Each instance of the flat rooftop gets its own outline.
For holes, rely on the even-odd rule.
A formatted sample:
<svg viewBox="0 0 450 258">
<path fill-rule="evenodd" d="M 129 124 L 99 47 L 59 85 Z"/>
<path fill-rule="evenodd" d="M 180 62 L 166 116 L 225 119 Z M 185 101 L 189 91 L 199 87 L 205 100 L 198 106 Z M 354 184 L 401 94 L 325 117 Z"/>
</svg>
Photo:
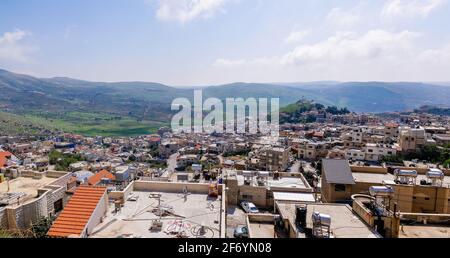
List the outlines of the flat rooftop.
<svg viewBox="0 0 450 258">
<path fill-rule="evenodd" d="M 254 238 L 274 238 L 275 232 L 275 227 L 273 223 L 261 222 L 252 222 L 250 221 L 248 227 L 249 225 L 249 228 L 252 233 L 251 237 Z"/>
<path fill-rule="evenodd" d="M 443 185 L 443 187 L 450 187 L 450 176 L 444 176 Z M 420 185 L 420 181 L 423 180 L 427 180 L 427 179 L 426 175 L 418 175 L 417 180 L 417 184 Z"/>
<path fill-rule="evenodd" d="M 395 176 L 391 174 L 387 173 L 386 174 L 372 173 L 367 173 L 353 172 L 352 174 L 356 182 L 369 183 L 373 183 L 382 184 L 384 180 L 390 180 L 394 181 L 395 180 Z M 419 185 L 421 180 L 425 180 L 429 181 L 426 175 L 418 175 L 416 179 L 416 184 Z M 450 187 L 450 176 L 445 176 L 443 182 L 443 187 Z"/>
<path fill-rule="evenodd" d="M 350 206 L 342 204 L 307 204 L 307 228 L 313 228 L 312 219 L 311 219 L 313 212 L 319 212 L 323 214 L 327 214 L 331 216 L 331 233 L 336 238 L 377 238 L 378 236 L 362 221 L 359 218 L 352 210 Z M 283 219 L 288 219 L 292 225 L 295 225 L 296 208 L 296 204 L 277 202 L 278 209 Z"/>
<path fill-rule="evenodd" d="M 272 177 L 267 180 L 268 186 L 273 187 L 297 188 L 304 188 L 302 189 L 308 188 L 303 182 L 301 178 L 293 177 L 282 177 L 278 180 L 274 180 Z M 244 185 L 244 176 L 240 175 L 235 176 L 237 177 L 238 185 Z M 257 183 L 256 176 L 253 181 L 253 186 L 258 186 Z"/>
<path fill-rule="evenodd" d="M 395 180 L 395 176 L 391 174 L 387 173 L 386 174 L 372 173 L 365 173 L 353 172 L 352 174 L 354 179 L 356 182 L 373 183 L 381 184 L 384 180 Z"/>
<path fill-rule="evenodd" d="M 39 179 L 35 179 L 30 177 L 19 177 L 15 179 L 9 181 L 9 192 L 8 189 L 8 182 L 4 182 L 0 183 L 0 201 L 4 195 L 8 193 L 8 194 L 17 193 L 23 193 L 26 195 L 20 198 L 20 204 L 23 204 L 28 201 L 38 196 L 38 190 L 54 182 L 58 178 L 54 178 L 43 176 Z"/>
<path fill-rule="evenodd" d="M 121 237 L 144 238 L 176 238 L 175 231 L 182 231 L 190 238 L 202 237 L 207 238 L 220 238 L 220 226 L 221 196 L 217 199 L 212 199 L 208 198 L 207 194 L 188 194 L 186 201 L 183 194 L 179 193 L 154 192 L 140 191 L 133 191 L 130 196 L 138 197 L 137 201 L 126 201 L 124 205 L 119 212 L 115 213 L 115 203 L 110 203 L 106 218 L 97 226 L 89 237 L 94 238 L 117 238 Z M 158 209 L 158 200 L 153 198 L 149 198 L 150 194 L 161 194 L 161 205 L 162 209 L 170 211 L 170 215 L 160 218 L 163 223 L 161 231 L 151 231 L 150 228 L 153 221 L 159 218 L 155 213 Z M 205 233 L 198 235 L 199 230 L 202 225 L 205 226 Z"/>
<path fill-rule="evenodd" d="M 442 226 L 408 226 L 404 225 L 406 226 L 401 226 L 399 234 L 399 238 L 450 238 L 450 227 Z"/>
</svg>

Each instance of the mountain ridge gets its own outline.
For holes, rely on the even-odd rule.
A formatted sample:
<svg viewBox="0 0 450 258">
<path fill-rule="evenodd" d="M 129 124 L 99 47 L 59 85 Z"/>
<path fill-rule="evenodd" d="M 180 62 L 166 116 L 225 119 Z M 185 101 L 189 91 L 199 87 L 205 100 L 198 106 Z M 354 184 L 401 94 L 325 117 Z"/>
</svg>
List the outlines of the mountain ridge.
<svg viewBox="0 0 450 258">
<path fill-rule="evenodd" d="M 5 94 L 0 95 L 0 104 L 9 104 L 13 110 L 26 110 L 29 106 L 47 108 L 53 105 L 58 108 L 54 101 L 63 103 L 69 108 L 80 108 L 87 107 L 91 104 L 104 105 L 104 109 L 112 111 L 125 111 L 134 112 L 133 108 L 146 106 L 153 107 L 164 107 L 165 111 L 170 110 L 170 104 L 173 99 L 180 97 L 193 98 L 193 90 L 202 88 L 204 98 L 215 97 L 222 99 L 230 97 L 280 98 L 280 103 L 284 106 L 294 103 L 303 98 L 314 100 L 325 105 L 335 105 L 339 107 L 347 107 L 354 112 L 386 112 L 411 110 L 424 105 L 447 105 L 450 98 L 450 87 L 441 84 L 437 85 L 420 82 L 346 82 L 322 81 L 317 82 L 287 83 L 270 84 L 266 83 L 245 83 L 241 82 L 219 85 L 185 88 L 175 87 L 160 83 L 136 81 L 126 82 L 96 82 L 74 79 L 66 77 L 38 78 L 28 75 L 12 73 L 6 70 L 0 69 L 0 88 Z M 47 104 L 41 103 L 35 99 L 38 94 Z"/>
</svg>

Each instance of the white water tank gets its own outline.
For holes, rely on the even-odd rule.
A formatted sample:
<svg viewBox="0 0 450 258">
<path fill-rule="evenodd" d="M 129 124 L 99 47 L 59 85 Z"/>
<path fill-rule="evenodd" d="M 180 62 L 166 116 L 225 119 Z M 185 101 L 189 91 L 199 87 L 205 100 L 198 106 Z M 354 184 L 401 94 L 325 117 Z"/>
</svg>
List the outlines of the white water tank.
<svg viewBox="0 0 450 258">
<path fill-rule="evenodd" d="M 375 196 L 392 196 L 394 193 L 394 189 L 390 186 L 371 186 L 369 189 L 369 191 L 370 195 Z"/>
<path fill-rule="evenodd" d="M 400 177 L 411 177 L 415 178 L 419 175 L 418 174 L 416 170 L 402 170 L 398 169 L 394 171 L 395 176 Z"/>
<path fill-rule="evenodd" d="M 312 220 L 314 224 L 321 224 L 323 226 L 331 226 L 331 216 L 326 214 L 322 214 L 318 212 L 314 212 L 312 215 Z"/>
<path fill-rule="evenodd" d="M 445 175 L 441 170 L 433 168 L 434 169 L 430 169 L 427 173 L 428 174 L 426 174 L 429 179 L 444 179 Z"/>
</svg>

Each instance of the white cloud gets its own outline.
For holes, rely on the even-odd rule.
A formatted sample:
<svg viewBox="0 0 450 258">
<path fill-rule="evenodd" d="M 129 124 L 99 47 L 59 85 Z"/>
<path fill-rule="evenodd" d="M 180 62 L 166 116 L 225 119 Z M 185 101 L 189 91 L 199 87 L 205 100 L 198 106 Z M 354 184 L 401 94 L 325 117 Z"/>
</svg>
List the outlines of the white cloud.
<svg viewBox="0 0 450 258">
<path fill-rule="evenodd" d="M 23 39 L 30 35 L 30 33 L 21 30 L 17 30 L 13 32 L 7 32 L 0 36 L 0 60 L 4 60 L 20 62 L 24 62 L 28 61 L 28 55 L 34 48 L 27 46 L 23 44 Z"/>
<path fill-rule="evenodd" d="M 159 20 L 166 21 L 177 21 L 183 23 L 191 21 L 197 18 L 208 18 L 214 15 L 218 11 L 223 9 L 224 5 L 230 0 L 159 0 L 158 10 L 157 8 L 156 16 Z"/>
<path fill-rule="evenodd" d="M 427 18 L 430 13 L 434 10 L 443 5 L 447 3 L 447 0 L 388 0 L 383 9 L 381 15 L 384 17 L 405 17 L 414 18 L 416 17 Z"/>
<path fill-rule="evenodd" d="M 280 57 L 269 57 L 250 59 L 240 59 L 234 60 L 221 58 L 215 61 L 214 66 L 218 67 L 231 68 L 247 66 L 272 66 L 323 65 L 333 65 L 330 63 L 348 62 L 346 63 L 359 62 L 369 62 L 373 60 L 386 58 L 391 59 L 399 59 L 412 54 L 415 50 L 414 45 L 414 40 L 422 35 L 418 33 L 409 31 L 404 31 L 397 33 L 381 30 L 371 30 L 361 36 L 353 32 L 343 31 L 339 32 L 323 41 L 314 44 L 298 46 L 290 52 Z"/>
<path fill-rule="evenodd" d="M 361 18 L 360 11 L 360 6 L 355 6 L 357 7 L 348 10 L 344 10 L 340 8 L 336 7 L 331 10 L 327 17 L 327 21 L 334 26 L 345 27 L 351 26 L 359 22 Z"/>
<path fill-rule="evenodd" d="M 314 44 L 306 44 L 300 45 L 284 55 L 270 57 L 247 59 L 219 59 L 214 63 L 214 67 L 219 68 L 229 76 L 235 76 L 238 80 L 259 81 L 261 77 L 268 81 L 274 81 L 284 77 L 284 81 L 333 80 L 347 81 L 352 80 L 374 80 L 399 81 L 404 80 L 429 81 L 448 80 L 448 68 L 450 64 L 450 43 L 442 47 L 433 49 L 420 47 L 417 41 L 421 34 L 411 31 L 394 32 L 382 30 L 372 30 L 362 34 L 351 32 L 338 32 L 331 36 Z"/>
<path fill-rule="evenodd" d="M 313 62 L 324 62 L 350 60 L 354 59 L 363 60 L 367 60 L 391 56 L 398 56 L 412 48 L 414 39 L 421 35 L 417 33 L 408 31 L 403 31 L 399 33 L 393 33 L 382 30 L 372 30 L 361 36 L 351 32 L 339 32 L 324 41 L 315 44 L 299 46 L 289 53 L 284 56 L 281 60 L 283 64 L 307 64 Z"/>
<path fill-rule="evenodd" d="M 310 30 L 303 30 L 299 31 L 295 31 L 291 32 L 291 34 L 283 41 L 288 44 L 298 43 L 302 41 L 310 32 Z"/>
</svg>

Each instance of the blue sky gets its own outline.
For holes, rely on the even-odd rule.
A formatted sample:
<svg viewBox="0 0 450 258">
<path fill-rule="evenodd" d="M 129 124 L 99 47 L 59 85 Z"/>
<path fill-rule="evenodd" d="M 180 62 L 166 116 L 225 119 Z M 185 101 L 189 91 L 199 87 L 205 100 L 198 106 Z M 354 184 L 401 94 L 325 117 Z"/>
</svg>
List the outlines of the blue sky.
<svg viewBox="0 0 450 258">
<path fill-rule="evenodd" d="M 0 5 L 0 68 L 42 77 L 64 76 L 95 81 L 150 81 L 176 85 L 203 85 L 229 83 L 238 81 L 251 82 L 292 82 L 326 80 L 353 81 L 450 81 L 450 0 L 444 0 L 275 0 L 53 0 L 1 0 Z"/>
</svg>

